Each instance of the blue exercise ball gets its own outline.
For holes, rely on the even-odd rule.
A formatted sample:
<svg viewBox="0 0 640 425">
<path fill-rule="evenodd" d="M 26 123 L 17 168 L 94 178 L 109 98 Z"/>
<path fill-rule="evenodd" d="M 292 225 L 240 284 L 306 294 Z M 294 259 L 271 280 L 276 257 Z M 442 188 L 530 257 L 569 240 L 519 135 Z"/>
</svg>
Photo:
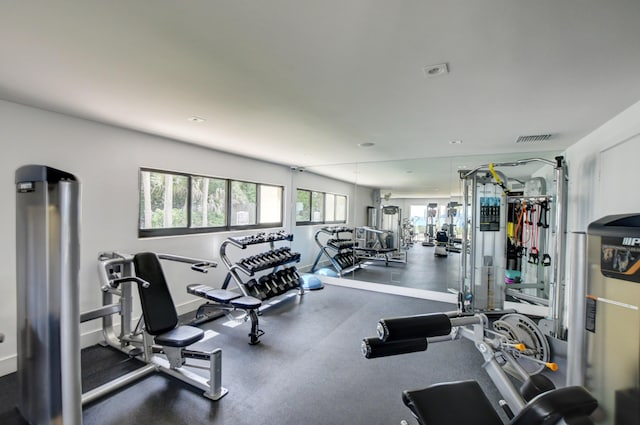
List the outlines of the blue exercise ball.
<svg viewBox="0 0 640 425">
<path fill-rule="evenodd" d="M 317 275 L 333 277 L 338 277 L 338 276 L 337 272 L 330 268 L 321 268 L 314 273 Z"/>
<path fill-rule="evenodd" d="M 302 285 L 303 289 L 308 290 L 312 290 L 323 289 L 323 284 L 321 280 L 316 276 L 312 274 L 306 273 L 301 276 L 301 277 L 303 281 Z"/>
</svg>

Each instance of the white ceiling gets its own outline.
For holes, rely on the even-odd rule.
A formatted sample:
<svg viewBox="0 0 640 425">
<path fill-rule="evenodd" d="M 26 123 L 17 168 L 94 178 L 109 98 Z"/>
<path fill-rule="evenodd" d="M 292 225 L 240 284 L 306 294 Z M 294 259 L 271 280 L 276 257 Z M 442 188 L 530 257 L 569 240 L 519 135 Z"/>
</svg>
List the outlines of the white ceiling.
<svg viewBox="0 0 640 425">
<path fill-rule="evenodd" d="M 402 159 L 433 158 L 441 165 L 461 156 L 492 154 L 497 162 L 504 156 L 530 156 L 564 149 L 640 99 L 640 1 L 636 0 L 345 0 L 201 0 L 19 1 L 5 0 L 0 5 L 0 98 L 279 163 L 321 169 L 321 165 L 374 162 L 374 173 L 366 178 L 364 165 L 358 173 L 360 181 L 375 186 L 437 187 L 452 179 L 449 173 L 442 182 L 414 171 L 393 172 Z M 518 135 L 553 133 L 551 141 L 535 145 L 515 145 Z M 437 63 L 449 63 L 450 75 L 426 79 L 422 68 Z M 202 123 L 188 122 L 190 115 L 207 119 Z M 369 149 L 356 146 L 362 142 L 376 143 Z"/>
</svg>

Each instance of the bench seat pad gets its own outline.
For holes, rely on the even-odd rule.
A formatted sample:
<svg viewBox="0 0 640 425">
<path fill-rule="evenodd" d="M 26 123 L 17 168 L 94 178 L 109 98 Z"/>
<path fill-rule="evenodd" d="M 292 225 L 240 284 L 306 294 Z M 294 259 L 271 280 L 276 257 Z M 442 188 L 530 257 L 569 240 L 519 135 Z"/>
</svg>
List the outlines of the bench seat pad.
<svg viewBox="0 0 640 425">
<path fill-rule="evenodd" d="M 403 401 L 423 425 L 461 425 L 465 424 L 484 425 L 503 425 L 502 421 L 479 385 L 476 381 L 459 381 L 431 385 L 424 389 L 403 391 Z"/>
<path fill-rule="evenodd" d="M 185 347 L 194 343 L 200 340 L 204 337 L 204 331 L 196 327 L 184 325 L 186 326 L 179 326 L 167 332 L 155 336 L 155 342 L 160 345 L 171 347 Z"/>
<path fill-rule="evenodd" d="M 237 308 L 244 309 L 256 309 L 260 307 L 262 303 L 259 299 L 249 296 L 241 296 L 243 297 L 236 298 L 230 301 L 230 304 Z"/>
</svg>

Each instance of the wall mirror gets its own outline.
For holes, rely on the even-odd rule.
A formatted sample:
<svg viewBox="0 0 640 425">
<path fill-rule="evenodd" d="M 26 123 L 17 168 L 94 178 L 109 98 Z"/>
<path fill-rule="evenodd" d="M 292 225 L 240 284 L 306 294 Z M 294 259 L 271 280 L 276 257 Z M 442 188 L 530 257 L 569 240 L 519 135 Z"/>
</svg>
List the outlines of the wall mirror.
<svg viewBox="0 0 640 425">
<path fill-rule="evenodd" d="M 361 267 L 343 273 L 344 278 L 444 292 L 458 292 L 464 279 L 461 256 L 467 255 L 467 267 L 471 263 L 469 249 L 462 246 L 461 241 L 465 224 L 469 222 L 471 198 L 468 202 L 469 208 L 464 208 L 463 185 L 459 172 L 493 164 L 511 163 L 525 159 L 540 158 L 552 161 L 560 152 L 552 151 L 511 154 L 428 158 L 375 162 L 357 162 L 305 167 L 304 172 L 292 171 L 293 187 L 303 187 L 308 180 L 307 173 L 339 179 L 352 185 L 349 200 L 349 220 L 346 226 L 354 228 L 354 238 L 366 246 L 398 248 L 403 254 L 397 256 L 382 252 L 372 252 L 372 258 L 361 262 Z M 544 190 L 553 195 L 553 167 L 539 161 L 515 166 L 501 166 L 497 168 L 515 193 L 524 190 L 525 183 L 533 178 L 543 181 Z M 511 279 L 512 291 L 548 298 L 548 292 L 539 288 L 522 286 L 525 279 L 532 279 L 534 284 L 540 277 L 513 261 L 502 271 L 507 279 Z M 445 255 L 436 255 L 436 247 L 432 244 L 438 233 L 445 230 L 454 243 Z M 522 230 L 518 236 L 507 232 L 508 222 L 513 222 L 514 217 L 507 217 L 510 210 L 505 202 L 503 213 L 505 257 L 509 237 L 516 243 L 523 243 Z M 295 231 L 306 241 L 312 239 L 323 225 L 299 226 L 294 224 Z M 364 227 L 390 231 L 392 239 L 387 234 L 363 233 L 357 229 Z M 309 258 L 318 254 L 320 247 L 300 247 L 310 251 Z M 528 263 L 528 252 L 520 259 Z M 474 237 L 474 231 L 468 229 L 470 239 Z M 485 236 L 475 231 L 476 239 Z M 516 275 L 515 271 L 520 271 L 520 281 Z"/>
</svg>

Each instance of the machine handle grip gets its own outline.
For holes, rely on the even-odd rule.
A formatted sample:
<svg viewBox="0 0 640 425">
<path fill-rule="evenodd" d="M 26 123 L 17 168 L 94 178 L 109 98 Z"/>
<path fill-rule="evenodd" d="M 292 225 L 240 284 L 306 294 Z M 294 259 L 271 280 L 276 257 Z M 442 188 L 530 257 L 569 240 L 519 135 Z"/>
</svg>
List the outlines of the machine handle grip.
<svg viewBox="0 0 640 425">
<path fill-rule="evenodd" d="M 191 268 L 192 270 L 197 271 L 203 273 L 208 273 L 208 269 L 217 266 L 217 264 L 208 262 L 200 262 L 202 263 L 197 263 L 192 265 Z"/>
<path fill-rule="evenodd" d="M 444 336 L 450 334 L 452 329 L 451 319 L 444 313 L 433 313 L 420 315 L 381 319 L 377 326 L 377 333 L 380 340 L 387 342 L 425 338 L 440 336 Z"/>
<path fill-rule="evenodd" d="M 426 338 L 422 338 L 403 340 L 391 342 L 384 342 L 375 337 L 364 338 L 360 347 L 365 358 L 369 359 L 374 358 L 390 356 L 415 352 L 426 350 L 428 345 Z"/>
<path fill-rule="evenodd" d="M 110 280 L 110 284 L 112 287 L 117 288 L 121 283 L 130 282 L 134 282 L 140 285 L 144 288 L 148 288 L 150 286 L 149 282 L 146 281 L 138 277 L 133 276 L 130 276 L 126 277 L 118 278 Z"/>
</svg>

